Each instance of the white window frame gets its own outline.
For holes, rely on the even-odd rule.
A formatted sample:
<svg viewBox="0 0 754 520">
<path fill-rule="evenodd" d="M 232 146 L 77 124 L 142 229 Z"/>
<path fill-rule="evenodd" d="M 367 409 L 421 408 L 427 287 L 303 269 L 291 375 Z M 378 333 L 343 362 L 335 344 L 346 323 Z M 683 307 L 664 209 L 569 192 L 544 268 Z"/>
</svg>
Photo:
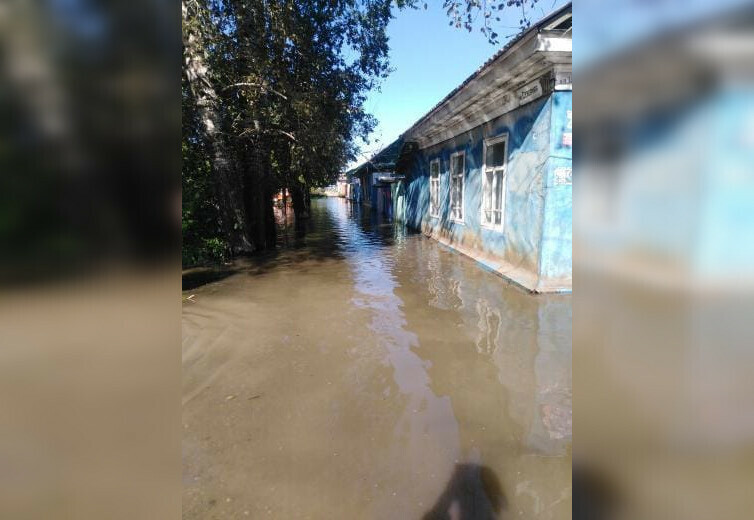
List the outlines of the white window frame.
<svg viewBox="0 0 754 520">
<path fill-rule="evenodd" d="M 480 207 L 480 218 L 481 226 L 485 228 L 500 231 L 504 230 L 505 222 L 505 212 L 507 193 L 507 172 L 509 152 L 508 143 L 508 133 L 494 138 L 485 139 L 483 149 L 482 182 L 482 195 Z M 505 152 L 502 166 L 487 166 L 487 150 L 489 146 L 500 144 L 505 142 Z M 485 218 L 485 200 L 488 189 L 491 190 L 492 198 L 491 217 L 491 221 L 487 222 Z M 499 210 L 495 208 L 496 183 L 502 182 L 500 206 Z M 501 216 L 499 225 L 495 223 L 495 214 L 498 210 Z M 487 180 L 487 174 L 491 172 L 493 179 L 493 184 L 490 186 Z"/>
<path fill-rule="evenodd" d="M 440 180 L 442 176 L 441 173 L 441 167 L 440 158 L 435 159 L 430 161 L 429 174 L 429 188 L 430 198 L 429 211 L 430 217 L 439 218 L 440 214 Z M 435 199 L 437 203 L 436 206 L 436 210 L 433 214 L 432 209 L 433 192 L 436 191 Z M 436 180 L 433 180 L 432 175 L 432 169 L 433 165 L 437 165 L 437 176 Z"/>
<path fill-rule="evenodd" d="M 465 186 L 465 151 L 459 151 L 450 155 L 449 174 L 449 188 L 448 195 L 449 199 L 450 219 L 456 223 L 463 224 L 465 216 L 465 197 L 466 193 Z M 453 185 L 454 177 L 460 177 L 461 181 L 461 198 L 460 203 L 461 215 L 460 219 L 454 216 L 453 205 Z M 455 176 L 453 170 L 454 159 L 459 156 L 462 156 L 462 168 L 460 174 L 456 173 Z"/>
</svg>

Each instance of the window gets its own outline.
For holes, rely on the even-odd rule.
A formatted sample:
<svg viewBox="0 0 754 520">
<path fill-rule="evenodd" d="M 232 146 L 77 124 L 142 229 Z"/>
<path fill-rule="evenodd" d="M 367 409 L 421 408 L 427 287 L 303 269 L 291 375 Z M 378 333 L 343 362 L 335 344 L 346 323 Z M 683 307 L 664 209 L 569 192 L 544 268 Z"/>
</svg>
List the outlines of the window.
<svg viewBox="0 0 754 520">
<path fill-rule="evenodd" d="M 450 209 L 451 219 L 459 222 L 463 222 L 463 204 L 465 156 L 463 152 L 458 152 L 451 155 L 450 160 Z"/>
<path fill-rule="evenodd" d="M 506 187 L 507 136 L 504 136 L 485 141 L 484 152 L 483 180 L 482 193 L 482 208 L 481 221 L 483 226 L 498 229 L 503 229 Z"/>
<path fill-rule="evenodd" d="M 430 162 L 430 217 L 439 217 L 439 207 L 440 175 L 440 159 L 436 159 Z"/>
</svg>

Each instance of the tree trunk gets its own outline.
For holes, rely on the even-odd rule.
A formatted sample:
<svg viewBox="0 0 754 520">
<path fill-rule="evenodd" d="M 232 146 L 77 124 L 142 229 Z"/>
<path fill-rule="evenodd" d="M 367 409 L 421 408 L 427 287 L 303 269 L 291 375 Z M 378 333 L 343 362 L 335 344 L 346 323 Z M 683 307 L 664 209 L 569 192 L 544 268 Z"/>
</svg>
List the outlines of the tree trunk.
<svg viewBox="0 0 754 520">
<path fill-rule="evenodd" d="M 273 248 L 277 246 L 277 234 L 274 210 L 272 200 L 274 193 L 269 181 L 271 176 L 269 176 L 264 191 L 264 198 L 265 202 L 264 209 L 264 217 L 266 236 L 266 247 Z"/>
<path fill-rule="evenodd" d="M 248 235 L 247 219 L 239 185 L 240 180 L 221 132 L 222 123 L 218 97 L 210 81 L 205 61 L 204 40 L 201 29 L 201 21 L 194 10 L 190 12 L 186 2 L 182 1 L 184 72 L 186 76 L 201 119 L 205 139 L 211 150 L 211 162 L 214 179 L 213 184 L 220 208 L 220 216 L 222 228 L 233 254 L 251 251 L 255 247 Z"/>
<path fill-rule="evenodd" d="M 237 143 L 241 150 L 239 156 L 242 160 L 245 183 L 245 202 L 247 210 L 249 235 L 253 238 L 255 250 L 275 248 L 276 242 L 276 228 L 274 215 L 273 198 L 276 183 L 272 172 L 271 153 L 274 144 L 265 125 L 266 118 L 263 113 L 269 108 L 269 101 L 265 99 L 268 91 L 261 87 L 261 96 L 254 102 L 244 102 L 241 106 L 241 112 L 245 118 L 254 123 L 256 137 L 246 137 Z M 268 6 L 254 2 L 250 3 L 237 0 L 229 0 L 228 4 L 233 6 L 236 37 L 241 48 L 251 49 L 265 46 L 264 31 L 259 29 L 266 24 Z M 259 74 L 260 64 L 252 58 L 249 52 L 241 52 L 235 61 L 237 74 L 243 81 L 239 84 L 256 85 L 254 78 Z M 264 83 L 260 78 L 259 83 Z"/>
<path fill-rule="evenodd" d="M 273 207 L 273 189 L 271 180 L 271 167 L 268 155 L 263 151 L 269 149 L 269 143 L 262 140 L 250 147 L 250 168 L 246 168 L 246 186 L 248 187 L 246 195 L 247 210 L 250 217 L 250 232 L 257 250 L 274 248 L 276 244 L 276 231 Z"/>
<path fill-rule="evenodd" d="M 306 198 L 305 187 L 302 183 L 295 182 L 291 188 L 291 194 L 295 218 L 295 224 L 297 229 L 303 226 L 305 220 L 309 218 L 308 207 L 306 203 Z"/>
</svg>

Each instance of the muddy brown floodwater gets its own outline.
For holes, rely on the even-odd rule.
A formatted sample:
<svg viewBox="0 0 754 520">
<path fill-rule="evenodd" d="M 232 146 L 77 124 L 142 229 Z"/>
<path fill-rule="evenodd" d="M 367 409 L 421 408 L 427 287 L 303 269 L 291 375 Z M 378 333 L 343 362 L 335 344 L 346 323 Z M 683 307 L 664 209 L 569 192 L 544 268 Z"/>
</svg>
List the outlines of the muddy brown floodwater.
<svg viewBox="0 0 754 520">
<path fill-rule="evenodd" d="M 469 259 L 425 237 L 379 219 L 366 210 L 341 199 L 313 200 L 312 216 L 304 234 L 283 229 L 277 253 L 237 263 L 210 278 L 184 278 L 183 331 L 183 512 L 185 518 L 259 518 L 366 519 L 481 518 L 567 519 L 571 517 L 571 300 L 569 296 L 530 296 L 510 286 Z"/>
</svg>

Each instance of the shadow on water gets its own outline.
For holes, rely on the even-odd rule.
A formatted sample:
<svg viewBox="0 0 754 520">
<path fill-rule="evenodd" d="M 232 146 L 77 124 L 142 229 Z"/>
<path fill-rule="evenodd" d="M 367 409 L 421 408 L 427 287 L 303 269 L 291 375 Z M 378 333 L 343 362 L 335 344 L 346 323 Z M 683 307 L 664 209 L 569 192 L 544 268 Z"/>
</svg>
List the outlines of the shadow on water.
<svg viewBox="0 0 754 520">
<path fill-rule="evenodd" d="M 238 271 L 231 268 L 206 267 L 187 269 L 182 275 L 182 290 L 184 291 L 194 289 L 203 285 L 224 279 Z"/>
<path fill-rule="evenodd" d="M 313 211 L 310 218 L 297 223 L 292 209 L 284 211 L 276 207 L 275 214 L 277 233 L 277 248 L 240 256 L 229 266 L 209 266 L 186 269 L 182 275 L 182 291 L 191 290 L 213 282 L 217 282 L 237 273 L 243 272 L 249 275 L 262 275 L 275 268 L 288 268 L 306 261 L 322 261 L 342 258 L 339 244 L 327 235 L 327 230 L 333 229 L 332 218 L 325 209 L 327 201 L 314 199 L 312 207 Z"/>
<path fill-rule="evenodd" d="M 594 469 L 580 464 L 574 464 L 572 474 L 573 520 L 607 520 L 612 519 L 618 508 L 620 496 L 615 486 L 605 475 Z"/>
<path fill-rule="evenodd" d="M 304 264 L 341 261 L 354 255 L 354 248 L 373 250 L 379 247 L 389 247 L 413 232 L 378 215 L 376 211 L 339 198 L 312 199 L 311 216 L 297 225 L 293 211 L 283 212 L 276 208 L 277 245 L 275 249 L 247 256 L 234 264 L 237 273 L 241 271 L 252 276 L 262 275 L 274 270 L 283 270 L 300 267 Z M 342 222 L 354 222 L 363 240 L 353 242 L 353 237 L 342 233 Z"/>
<path fill-rule="evenodd" d="M 292 208 L 285 211 L 275 207 L 277 234 L 276 248 L 238 257 L 230 264 L 223 266 L 209 266 L 190 268 L 182 272 L 182 291 L 192 290 L 211 283 L 220 281 L 232 275 L 243 273 L 248 276 L 260 276 L 275 270 L 283 271 L 352 258 L 355 253 L 374 254 L 380 248 L 389 248 L 410 235 L 420 233 L 393 222 L 382 216 L 372 209 L 340 198 L 312 199 L 310 217 L 297 223 Z M 342 235 L 342 222 L 354 223 L 351 235 Z M 358 234 L 360 240 L 354 240 L 354 234 Z"/>
<path fill-rule="evenodd" d="M 488 467 L 475 464 L 457 464 L 453 473 L 445 489 L 431 509 L 423 516 L 421 520 L 490 520 L 500 518 L 500 513 L 506 509 L 507 501 L 498 478 L 494 471 Z"/>
</svg>

